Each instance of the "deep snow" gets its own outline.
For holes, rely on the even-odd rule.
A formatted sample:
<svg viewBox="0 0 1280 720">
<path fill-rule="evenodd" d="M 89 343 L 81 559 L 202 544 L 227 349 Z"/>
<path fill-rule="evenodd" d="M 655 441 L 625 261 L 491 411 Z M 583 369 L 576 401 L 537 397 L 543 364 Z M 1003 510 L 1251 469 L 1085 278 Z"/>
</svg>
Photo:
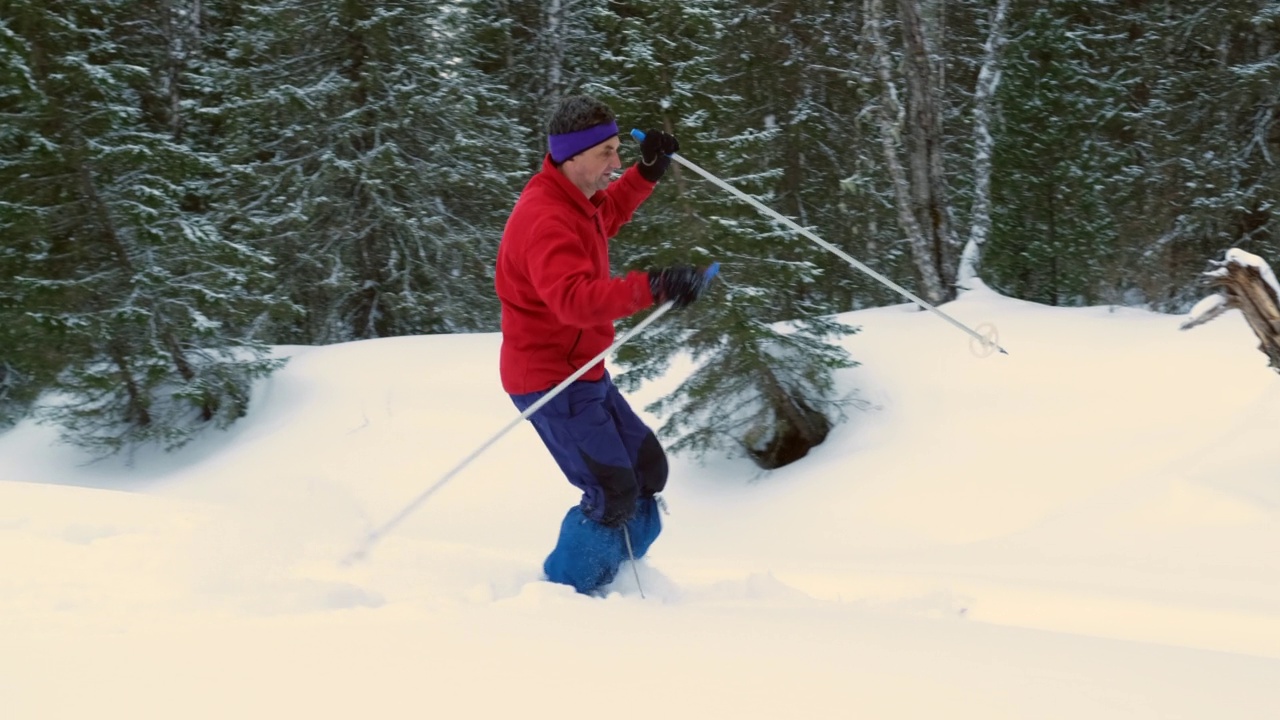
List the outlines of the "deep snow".
<svg viewBox="0 0 1280 720">
<path fill-rule="evenodd" d="M 842 341 L 862 366 L 840 373 L 841 386 L 864 401 L 807 459 L 769 474 L 738 458 L 674 458 L 666 531 L 639 569 L 647 599 L 640 598 L 628 567 L 604 600 L 539 581 L 540 564 L 574 495 L 528 425 L 521 425 L 461 473 L 353 567 L 337 562 L 370 532 L 516 415 L 496 379 L 497 335 L 400 338 L 318 348 L 281 348 L 290 365 L 258 388 L 250 417 L 173 455 L 148 452 L 91 464 L 46 428 L 24 422 L 0 441 L 0 718 L 556 717 L 1165 718 L 1275 718 L 1280 713 L 1280 383 L 1237 312 L 1185 333 L 1178 317 L 1120 308 L 1055 309 L 1007 299 L 979 287 L 944 309 L 967 324 L 994 322 L 1010 355 L 976 358 L 964 335 L 931 315 L 900 305 L 844 315 L 863 331 Z M 687 360 L 631 398 L 637 409 L 675 386 L 691 367 Z"/>
</svg>

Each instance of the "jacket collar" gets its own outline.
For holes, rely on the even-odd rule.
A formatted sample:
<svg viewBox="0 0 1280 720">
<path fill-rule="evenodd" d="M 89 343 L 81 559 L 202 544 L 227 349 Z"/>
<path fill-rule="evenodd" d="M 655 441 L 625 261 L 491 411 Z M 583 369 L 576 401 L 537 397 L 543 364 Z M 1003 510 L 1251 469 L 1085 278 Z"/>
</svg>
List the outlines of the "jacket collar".
<svg viewBox="0 0 1280 720">
<path fill-rule="evenodd" d="M 588 217 L 593 217 L 598 211 L 597 203 L 603 201 L 602 192 L 597 192 L 590 198 L 586 197 L 579 188 L 570 181 L 551 160 L 550 154 L 545 154 L 541 173 L 549 178 L 552 183 L 556 187 L 569 198 L 572 204 Z"/>
</svg>

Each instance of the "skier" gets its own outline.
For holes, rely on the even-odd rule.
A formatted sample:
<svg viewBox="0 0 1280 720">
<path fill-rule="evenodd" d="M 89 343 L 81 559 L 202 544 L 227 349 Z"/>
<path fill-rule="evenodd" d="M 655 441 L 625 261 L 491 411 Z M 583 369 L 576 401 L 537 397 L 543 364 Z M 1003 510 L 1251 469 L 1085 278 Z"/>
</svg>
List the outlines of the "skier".
<svg viewBox="0 0 1280 720">
<path fill-rule="evenodd" d="M 591 96 L 566 96 L 555 109 L 548 124 L 548 151 L 538 172 L 526 184 L 505 226 L 497 257 L 495 288 L 501 303 L 500 381 L 521 412 L 614 342 L 614 321 L 666 300 L 680 309 L 695 301 L 706 288 L 702 273 L 691 265 L 612 276 L 609 268 L 608 242 L 650 194 L 680 146 L 673 135 L 651 129 L 640 144 L 641 161 L 612 180 L 621 167 L 617 121 L 609 107 Z M 667 457 L 653 431 L 640 420 L 616 388 L 601 361 L 529 418 L 568 481 L 582 491 L 581 501 L 565 515 L 555 547 L 543 564 L 549 581 L 570 585 L 582 593 L 592 593 L 613 580 L 627 555 L 628 540 L 635 557 L 641 558 L 662 530 L 655 496 L 667 484 Z"/>
</svg>

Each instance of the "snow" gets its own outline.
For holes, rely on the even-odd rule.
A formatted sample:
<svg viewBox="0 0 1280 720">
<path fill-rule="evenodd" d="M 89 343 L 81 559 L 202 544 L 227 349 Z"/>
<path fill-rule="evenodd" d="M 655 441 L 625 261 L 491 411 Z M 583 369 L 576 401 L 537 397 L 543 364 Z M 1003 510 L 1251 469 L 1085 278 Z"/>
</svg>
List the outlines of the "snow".
<svg viewBox="0 0 1280 720">
<path fill-rule="evenodd" d="M 943 310 L 968 324 L 993 323 L 1010 354 L 975 358 L 964 335 L 932 315 L 901 306 L 853 312 L 839 318 L 864 330 L 841 341 L 862 365 L 839 374 L 840 387 L 869 401 L 803 461 L 766 475 L 743 459 L 674 457 L 666 531 L 638 569 L 647 599 L 641 599 L 628 567 L 605 598 L 586 597 L 539 580 L 540 563 L 574 494 L 525 423 L 500 440 L 352 567 L 338 560 L 516 414 L 496 382 L 497 335 L 398 338 L 318 348 L 279 348 L 294 359 L 257 390 L 249 417 L 172 455 L 152 451 L 94 463 L 67 446 L 53 445 L 54 430 L 25 422 L 0 437 L 0 712 L 3 718 L 450 717 L 706 717 L 1025 718 L 1273 718 L 1280 699 L 1280 385 L 1238 312 L 1189 334 L 1177 331 L 1182 318 L 1123 308 L 1050 308 L 1000 297 L 979 284 Z M 691 368 L 687 359 L 631 397 L 638 409 L 673 388 Z"/>
<path fill-rule="evenodd" d="M 1187 315 L 1187 320 L 1185 324 L 1195 324 L 1202 320 L 1207 316 L 1214 315 L 1223 310 L 1228 301 L 1226 296 L 1220 293 L 1207 296 L 1196 303 Z"/>
<path fill-rule="evenodd" d="M 1227 252 L 1225 262 L 1245 267 L 1251 267 L 1257 270 L 1262 278 L 1269 286 L 1276 297 L 1280 299 L 1280 283 L 1270 266 L 1265 260 L 1258 256 L 1237 248 L 1232 248 Z"/>
</svg>

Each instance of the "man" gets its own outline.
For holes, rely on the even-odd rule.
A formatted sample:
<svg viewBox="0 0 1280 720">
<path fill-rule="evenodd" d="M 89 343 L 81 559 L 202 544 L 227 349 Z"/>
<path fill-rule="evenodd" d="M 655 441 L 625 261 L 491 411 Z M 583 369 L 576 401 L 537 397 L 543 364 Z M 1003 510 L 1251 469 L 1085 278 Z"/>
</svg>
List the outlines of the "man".
<svg viewBox="0 0 1280 720">
<path fill-rule="evenodd" d="M 608 107 L 589 95 L 562 99 L 549 121 L 549 151 L 540 170 L 525 186 L 506 225 L 498 252 L 495 286 L 502 308 L 500 373 L 504 389 L 522 412 L 614 342 L 614 321 L 666 300 L 681 308 L 696 300 L 705 287 L 702 273 L 688 265 L 611 277 L 607 244 L 651 192 L 680 146 L 671 134 L 651 130 L 641 144 L 642 161 L 612 180 L 621 167 L 617 121 Z M 564 518 L 557 543 L 543 565 L 548 579 L 588 594 L 611 582 L 630 551 L 641 558 L 662 530 L 655 495 L 665 487 L 668 469 L 666 456 L 653 431 L 640 420 L 614 385 L 600 362 L 540 409 L 529 419 L 569 481 L 583 492 L 581 500 Z"/>
</svg>

